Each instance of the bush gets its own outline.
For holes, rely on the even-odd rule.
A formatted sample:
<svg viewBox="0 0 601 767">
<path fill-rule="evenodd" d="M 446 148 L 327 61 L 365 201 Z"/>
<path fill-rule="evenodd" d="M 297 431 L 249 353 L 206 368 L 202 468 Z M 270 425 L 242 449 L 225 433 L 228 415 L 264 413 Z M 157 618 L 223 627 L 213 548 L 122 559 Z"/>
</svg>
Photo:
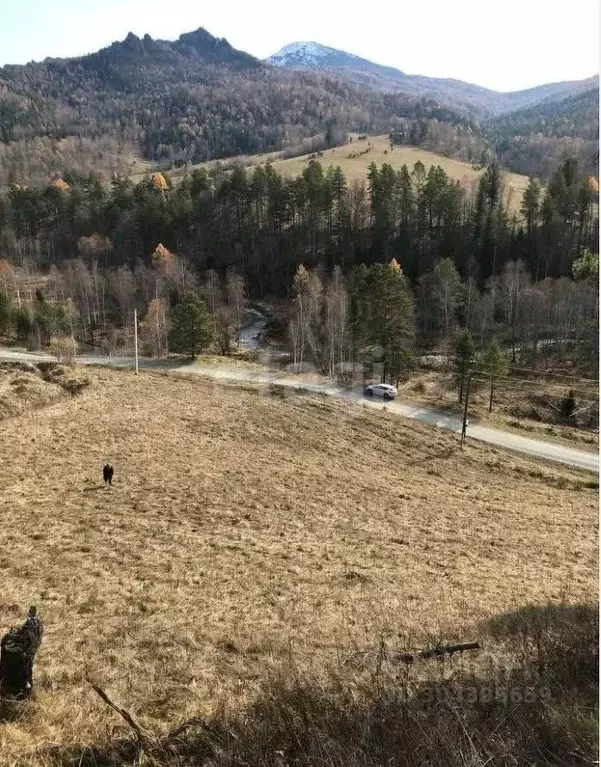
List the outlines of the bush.
<svg viewBox="0 0 601 767">
<path fill-rule="evenodd" d="M 76 340 L 72 337 L 55 337 L 50 339 L 49 348 L 52 355 L 56 357 L 58 362 L 69 364 L 72 362 L 78 351 L 78 345 Z"/>
</svg>

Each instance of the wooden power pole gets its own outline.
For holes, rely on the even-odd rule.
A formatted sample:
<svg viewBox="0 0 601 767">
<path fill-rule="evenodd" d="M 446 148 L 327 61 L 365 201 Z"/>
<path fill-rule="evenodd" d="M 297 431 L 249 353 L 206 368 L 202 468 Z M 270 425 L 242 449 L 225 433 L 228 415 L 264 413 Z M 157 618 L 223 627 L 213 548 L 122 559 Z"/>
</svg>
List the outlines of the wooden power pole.
<svg viewBox="0 0 601 767">
<path fill-rule="evenodd" d="M 134 328 L 135 350 L 135 374 L 138 375 L 138 336 L 137 309 L 134 309 Z"/>
<path fill-rule="evenodd" d="M 464 441 L 466 436 L 468 421 L 468 409 L 472 371 L 468 375 L 466 391 L 464 411 L 463 418 L 461 438 L 461 447 L 463 447 Z"/>
</svg>

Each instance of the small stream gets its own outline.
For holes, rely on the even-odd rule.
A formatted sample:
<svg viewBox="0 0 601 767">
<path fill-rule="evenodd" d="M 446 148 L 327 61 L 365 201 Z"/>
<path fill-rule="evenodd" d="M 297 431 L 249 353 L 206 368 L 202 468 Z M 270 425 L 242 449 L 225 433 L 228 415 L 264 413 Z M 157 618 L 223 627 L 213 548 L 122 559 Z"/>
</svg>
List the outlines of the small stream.
<svg viewBox="0 0 601 767">
<path fill-rule="evenodd" d="M 255 351 L 266 348 L 265 337 L 265 333 L 268 321 L 266 317 L 256 310 L 252 309 L 248 313 L 248 323 L 239 331 L 238 342 L 241 347 L 248 351 Z"/>
</svg>

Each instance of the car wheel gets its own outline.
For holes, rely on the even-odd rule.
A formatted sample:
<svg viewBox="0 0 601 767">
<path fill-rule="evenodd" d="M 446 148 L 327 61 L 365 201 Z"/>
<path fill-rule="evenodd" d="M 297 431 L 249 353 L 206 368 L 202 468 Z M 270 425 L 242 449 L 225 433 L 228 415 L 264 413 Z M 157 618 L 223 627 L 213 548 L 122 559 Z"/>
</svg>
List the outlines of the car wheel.
<svg viewBox="0 0 601 767">
<path fill-rule="evenodd" d="M 365 396 L 373 396 L 373 391 L 371 390 L 366 390 L 365 394 L 367 395 Z"/>
</svg>

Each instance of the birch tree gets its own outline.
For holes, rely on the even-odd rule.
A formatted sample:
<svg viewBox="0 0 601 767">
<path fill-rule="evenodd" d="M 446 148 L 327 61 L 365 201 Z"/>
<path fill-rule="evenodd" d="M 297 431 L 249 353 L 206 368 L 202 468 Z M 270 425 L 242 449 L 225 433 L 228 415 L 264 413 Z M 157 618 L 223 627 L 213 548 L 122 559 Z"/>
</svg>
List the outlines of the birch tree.
<svg viewBox="0 0 601 767">
<path fill-rule="evenodd" d="M 455 320 L 455 311 L 457 306 L 461 284 L 461 280 L 453 262 L 449 257 L 438 261 L 433 269 L 434 279 L 433 291 L 436 299 L 440 314 L 440 324 L 443 338 L 447 339 L 451 330 Z"/>
<path fill-rule="evenodd" d="M 501 291 L 503 303 L 503 308 L 506 319 L 510 326 L 511 330 L 512 361 L 515 365 L 516 359 L 516 331 L 519 314 L 525 290 L 530 285 L 530 278 L 525 265 L 523 261 L 514 261 L 506 263 L 501 279 Z"/>
<path fill-rule="evenodd" d="M 151 300 L 145 317 L 140 324 L 140 336 L 143 344 L 147 345 L 153 357 L 160 357 L 165 355 L 168 351 L 167 338 L 168 331 L 167 316 L 164 300 L 156 298 Z"/>
</svg>

